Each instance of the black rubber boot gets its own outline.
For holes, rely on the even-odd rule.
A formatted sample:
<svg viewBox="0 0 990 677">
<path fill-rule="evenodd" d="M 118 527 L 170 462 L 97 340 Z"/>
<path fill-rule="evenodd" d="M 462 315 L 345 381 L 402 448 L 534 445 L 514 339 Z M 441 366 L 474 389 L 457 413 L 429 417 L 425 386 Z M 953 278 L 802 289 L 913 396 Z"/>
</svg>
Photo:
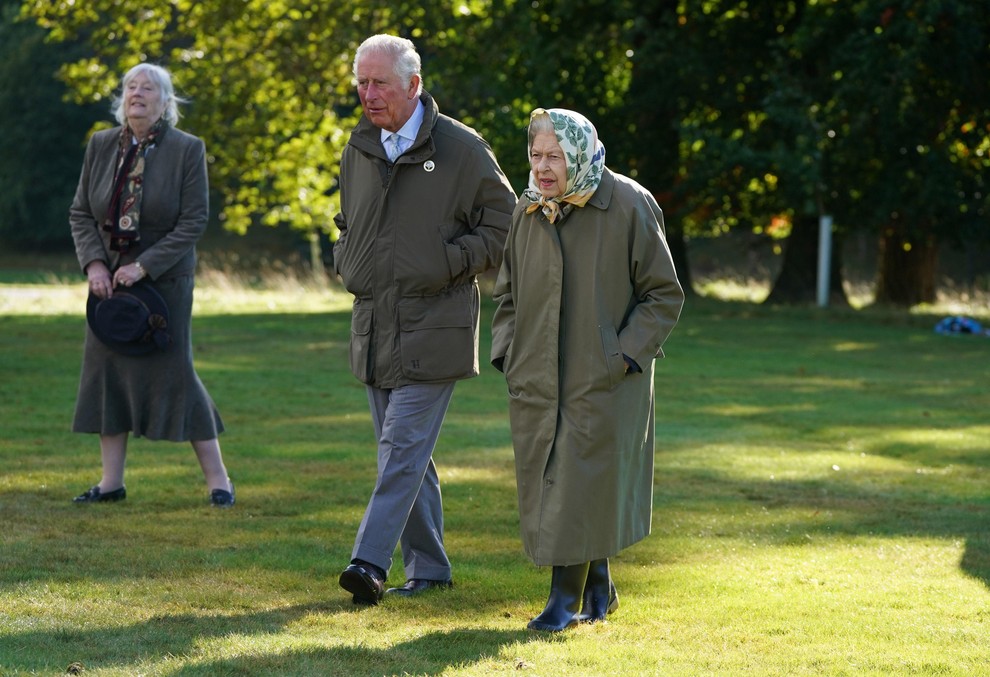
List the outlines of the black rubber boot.
<svg viewBox="0 0 990 677">
<path fill-rule="evenodd" d="M 583 603 L 579 618 L 580 622 L 594 622 L 604 620 L 607 614 L 613 613 L 619 605 L 616 589 L 610 575 L 608 558 L 604 558 L 590 562 L 588 574 L 583 595 Z"/>
<path fill-rule="evenodd" d="M 579 622 L 579 612 L 589 568 L 589 563 L 566 566 L 554 566 L 552 572 L 551 589 L 546 607 L 537 617 L 531 620 L 527 627 L 532 630 L 559 632 Z"/>
</svg>

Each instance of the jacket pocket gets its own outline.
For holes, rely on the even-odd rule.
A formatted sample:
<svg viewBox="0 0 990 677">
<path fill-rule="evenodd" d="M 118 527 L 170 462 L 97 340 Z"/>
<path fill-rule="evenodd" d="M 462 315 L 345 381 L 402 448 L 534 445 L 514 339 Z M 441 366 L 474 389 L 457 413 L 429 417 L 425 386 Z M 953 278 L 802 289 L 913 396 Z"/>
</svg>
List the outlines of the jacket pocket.
<svg viewBox="0 0 990 677">
<path fill-rule="evenodd" d="M 351 334 L 349 349 L 349 360 L 352 373 L 358 380 L 364 383 L 370 383 L 373 376 L 372 359 L 372 338 L 373 312 L 371 308 L 365 308 L 355 305 L 352 315 Z"/>
<path fill-rule="evenodd" d="M 460 299 L 434 298 L 404 300 L 399 306 L 400 349 L 403 375 L 411 379 L 421 381 L 444 381 L 470 377 L 478 374 L 474 313 L 472 306 Z"/>
</svg>

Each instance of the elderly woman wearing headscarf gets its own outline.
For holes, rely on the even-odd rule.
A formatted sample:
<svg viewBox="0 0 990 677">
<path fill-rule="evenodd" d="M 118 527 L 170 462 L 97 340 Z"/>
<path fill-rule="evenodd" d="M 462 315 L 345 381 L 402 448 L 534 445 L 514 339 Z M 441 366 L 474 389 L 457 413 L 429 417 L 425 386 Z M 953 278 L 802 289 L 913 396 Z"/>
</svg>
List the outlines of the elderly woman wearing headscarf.
<svg viewBox="0 0 990 677">
<path fill-rule="evenodd" d="M 546 608 L 527 625 L 532 630 L 560 631 L 580 621 L 600 621 L 619 606 L 607 559 L 650 534 L 654 445 L 654 361 L 678 319 L 684 298 L 663 233 L 663 214 L 652 195 L 635 182 L 608 169 L 604 164 L 605 150 L 593 125 L 582 114 L 562 109 L 536 109 L 530 117 L 528 144 L 531 172 L 529 187 L 517 203 L 494 293 L 498 306 L 493 319 L 492 364 L 506 375 L 523 547 L 536 566 L 552 566 L 551 588 Z"/>
</svg>

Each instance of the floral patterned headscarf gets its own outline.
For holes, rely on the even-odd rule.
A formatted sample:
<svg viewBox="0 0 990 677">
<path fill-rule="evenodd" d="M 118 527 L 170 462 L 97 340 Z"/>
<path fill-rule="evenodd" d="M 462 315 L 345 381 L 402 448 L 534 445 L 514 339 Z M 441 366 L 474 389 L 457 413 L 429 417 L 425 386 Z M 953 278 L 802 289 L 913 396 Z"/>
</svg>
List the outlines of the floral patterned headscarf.
<svg viewBox="0 0 990 677">
<path fill-rule="evenodd" d="M 541 194 L 532 171 L 529 176 L 529 187 L 522 193 L 531 203 L 526 209 L 527 214 L 540 209 L 552 224 L 570 209 L 566 206 L 583 207 L 596 191 L 604 172 L 605 149 L 593 124 L 580 113 L 564 109 L 548 109 L 537 108 L 531 114 L 531 123 L 538 116 L 548 115 L 552 122 L 555 135 L 565 155 L 567 174 L 567 185 L 562 195 L 547 199 Z"/>
</svg>

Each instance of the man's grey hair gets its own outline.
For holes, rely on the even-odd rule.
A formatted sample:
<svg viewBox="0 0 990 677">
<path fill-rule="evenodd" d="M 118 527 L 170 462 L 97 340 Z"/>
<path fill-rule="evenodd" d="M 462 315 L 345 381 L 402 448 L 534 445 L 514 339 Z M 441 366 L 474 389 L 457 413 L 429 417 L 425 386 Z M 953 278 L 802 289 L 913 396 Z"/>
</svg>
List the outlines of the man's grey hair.
<svg viewBox="0 0 990 677">
<path fill-rule="evenodd" d="M 376 53 L 383 54 L 389 57 L 394 65 L 395 74 L 405 83 L 411 82 L 412 77 L 418 75 L 420 79 L 417 96 L 422 92 L 421 59 L 414 45 L 410 40 L 387 34 L 378 34 L 365 39 L 356 51 L 353 63 L 353 71 L 356 78 L 358 65 L 362 57 L 368 53 Z"/>
</svg>

